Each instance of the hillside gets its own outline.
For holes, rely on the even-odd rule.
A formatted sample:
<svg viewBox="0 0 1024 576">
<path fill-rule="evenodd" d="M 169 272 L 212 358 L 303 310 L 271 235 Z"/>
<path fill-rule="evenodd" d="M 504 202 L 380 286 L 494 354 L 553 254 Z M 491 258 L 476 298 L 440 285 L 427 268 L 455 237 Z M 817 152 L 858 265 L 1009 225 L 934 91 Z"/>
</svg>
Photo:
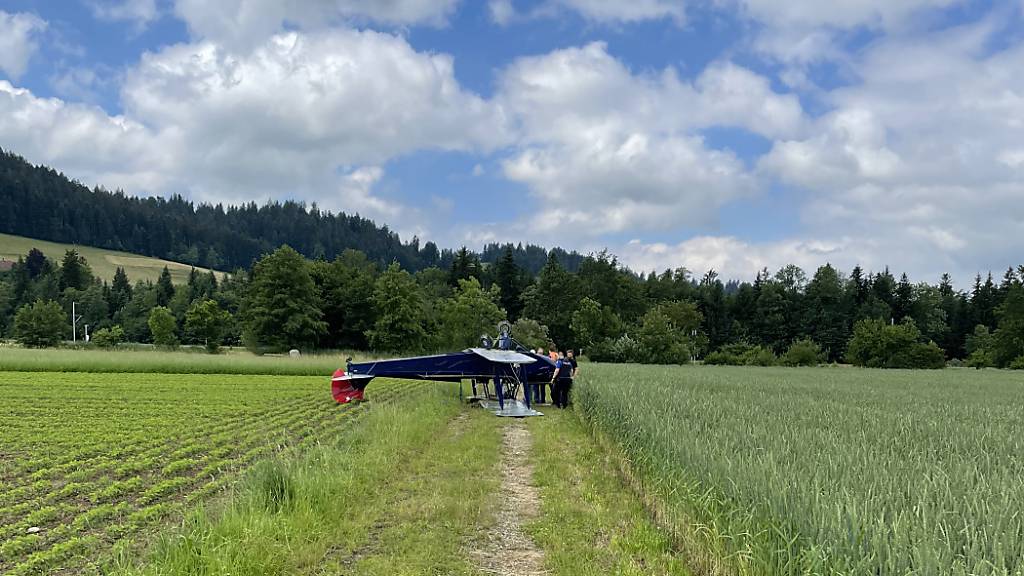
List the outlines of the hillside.
<svg viewBox="0 0 1024 576">
<path fill-rule="evenodd" d="M 175 283 L 186 283 L 191 269 L 191 265 L 129 253 L 77 245 L 58 243 L 5 234 L 0 234 L 0 259 L 15 261 L 20 257 L 24 257 L 30 249 L 37 248 L 53 261 L 59 262 L 67 250 L 72 248 L 86 258 L 94 273 L 108 282 L 112 280 L 117 267 L 123 267 L 130 281 L 145 280 L 156 281 L 164 266 L 167 266 Z M 204 273 L 209 270 L 196 268 Z"/>
<path fill-rule="evenodd" d="M 255 260 L 286 243 L 306 257 L 332 259 L 346 249 L 360 250 L 374 263 L 385 266 L 397 260 L 406 270 L 414 271 L 433 266 L 448 268 L 454 259 L 453 251 L 415 238 L 405 242 L 387 227 L 355 214 L 331 213 L 297 202 L 273 202 L 260 206 L 254 203 L 235 206 L 196 204 L 180 196 L 142 198 L 99 188 L 91 189 L 48 167 L 32 165 L 23 158 L 0 148 L 0 227 L 0 233 L 44 239 L 53 242 L 86 245 L 223 270 L 250 267 Z M 516 263 L 535 275 L 545 263 L 548 251 L 538 246 L 513 246 Z M 583 256 L 556 248 L 552 250 L 567 269 L 576 270 Z M 503 251 L 496 244 L 485 248 L 482 262 L 494 262 Z"/>
</svg>

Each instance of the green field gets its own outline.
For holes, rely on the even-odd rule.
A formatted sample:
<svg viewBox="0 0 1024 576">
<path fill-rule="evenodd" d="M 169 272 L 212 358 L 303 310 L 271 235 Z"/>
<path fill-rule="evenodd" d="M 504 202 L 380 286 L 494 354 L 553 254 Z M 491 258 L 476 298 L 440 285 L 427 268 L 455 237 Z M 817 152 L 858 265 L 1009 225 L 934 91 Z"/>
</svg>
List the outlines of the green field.
<svg viewBox="0 0 1024 576">
<path fill-rule="evenodd" d="M 774 575 L 1018 575 L 1024 567 L 1024 383 L 1017 373 L 997 370 L 891 371 L 843 368 L 680 367 L 584 364 L 571 412 L 543 406 L 544 418 L 502 419 L 461 404 L 450 384 L 374 380 L 366 404 L 338 406 L 329 397 L 327 379 L 339 357 L 261 358 L 243 354 L 212 356 L 182 352 L 105 352 L 0 350 L 0 573 L 179 574 L 511 574 L 525 557 L 524 572 L 574 576 L 582 574 Z M 35 371 L 5 371 L 15 365 Z"/>
<path fill-rule="evenodd" d="M 368 404 L 337 407 L 330 397 L 326 377 L 132 374 L 0 373 L 0 552 L 0 574 L 96 571 L 99 562 L 120 542 L 130 541 L 166 517 L 224 491 L 232 485 L 241 470 L 262 459 L 278 457 L 281 453 L 340 441 Z M 375 382 L 374 403 L 385 403 L 425 387 L 420 382 Z M 34 526 L 39 533 L 27 533 Z"/>
<path fill-rule="evenodd" d="M 94 274 L 107 281 L 111 281 L 118 267 L 123 267 L 129 279 L 133 284 L 140 280 L 156 281 L 165 265 L 168 268 L 175 283 L 183 283 L 187 282 L 192 266 L 186 264 L 122 252 L 84 246 L 57 243 L 0 233 L 0 258 L 15 261 L 20 257 L 24 257 L 32 248 L 37 248 L 51 260 L 59 262 L 68 249 L 74 249 L 87 260 Z M 208 269 L 196 268 L 205 273 Z"/>
<path fill-rule="evenodd" d="M 370 358 L 364 352 L 309 354 L 294 358 L 284 355 L 270 355 L 258 356 L 244 350 L 235 350 L 213 355 L 200 351 L 130 350 L 78 349 L 33 349 L 9 347 L 0 347 L 0 371 L 47 372 L 141 373 L 188 374 L 259 374 L 327 377 L 339 368 L 344 368 L 346 358 L 353 357 L 357 362 Z"/>
<path fill-rule="evenodd" d="M 958 370 L 926 372 L 831 368 L 807 369 L 607 365 L 588 369 L 578 389 L 577 408 L 600 434 L 621 449 L 632 474 L 681 541 L 692 565 L 702 572 L 718 574 L 764 574 L 1019 575 L 1024 566 L 1024 383 L 1017 372 Z"/>
</svg>

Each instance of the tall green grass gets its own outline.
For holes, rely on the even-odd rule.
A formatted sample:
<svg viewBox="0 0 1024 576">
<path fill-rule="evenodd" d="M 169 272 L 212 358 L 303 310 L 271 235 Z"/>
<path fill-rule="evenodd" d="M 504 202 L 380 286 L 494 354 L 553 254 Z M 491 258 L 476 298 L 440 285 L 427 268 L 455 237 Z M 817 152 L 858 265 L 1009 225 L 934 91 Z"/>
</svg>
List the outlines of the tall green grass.
<svg viewBox="0 0 1024 576">
<path fill-rule="evenodd" d="M 1024 571 L 1024 381 L 1013 372 L 949 370 L 938 373 L 852 369 L 803 369 L 594 365 L 577 388 L 576 405 L 585 419 L 622 449 L 641 484 L 702 573 L 777 575 L 809 574 L 848 575 L 1012 575 Z"/>
<path fill-rule="evenodd" d="M 256 466 L 219 509 L 196 509 L 185 518 L 180 527 L 165 532 L 148 551 L 138 556 L 127 545 L 118 552 L 109 572 L 126 576 L 186 574 L 195 576 L 338 573 L 319 570 L 339 559 L 354 561 L 376 550 L 373 541 L 384 533 L 388 516 L 416 506 L 397 495 L 396 480 L 425 447 L 434 444 L 460 406 L 442 388 L 434 387 L 430 392 L 384 405 L 373 406 L 358 425 L 335 443 L 325 443 L 302 453 L 286 454 Z M 436 521 L 417 532 L 440 531 L 445 539 L 455 531 L 458 535 L 451 544 L 458 547 L 463 527 L 443 527 Z M 489 450 L 491 444 L 481 441 L 473 455 L 483 459 L 482 447 Z M 435 483 L 420 487 L 435 493 L 440 490 Z M 481 499 L 487 490 L 473 493 Z M 421 557 L 432 552 L 429 548 L 420 552 Z M 402 551 L 384 550 L 391 555 Z"/>
<path fill-rule="evenodd" d="M 346 358 L 352 356 L 357 359 L 364 359 L 366 354 L 344 353 L 304 355 L 297 358 L 286 356 L 259 356 L 243 351 L 213 355 L 197 352 L 150 350 L 143 351 L 84 349 L 28 349 L 0 347 L 0 371 L 49 372 L 141 373 L 196 374 L 255 374 L 278 375 L 329 375 L 340 367 L 344 367 Z"/>
</svg>

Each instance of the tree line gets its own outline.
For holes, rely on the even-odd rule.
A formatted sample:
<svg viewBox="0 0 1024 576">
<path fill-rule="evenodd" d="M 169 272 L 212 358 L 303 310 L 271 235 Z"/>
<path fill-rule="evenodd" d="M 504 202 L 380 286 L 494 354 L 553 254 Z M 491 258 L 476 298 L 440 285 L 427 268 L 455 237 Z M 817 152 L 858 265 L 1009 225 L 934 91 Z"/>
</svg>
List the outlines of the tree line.
<svg viewBox="0 0 1024 576">
<path fill-rule="evenodd" d="M 404 243 L 396 232 L 358 215 L 336 214 L 297 202 L 271 202 L 261 206 L 251 202 L 240 206 L 194 204 L 181 196 L 140 198 L 99 188 L 91 189 L 50 168 L 31 164 L 21 157 L 0 148 L 0 228 L 0 233 L 135 253 L 217 270 L 250 269 L 258 258 L 286 242 L 308 258 L 317 259 L 332 256 L 350 248 L 364 252 L 369 260 L 383 267 L 396 260 L 404 269 L 415 271 L 435 266 L 447 269 L 455 257 L 452 249 L 440 249 L 432 242 L 420 243 L 418 237 Z M 514 246 L 519 263 L 535 274 L 545 263 L 550 252 L 537 246 Z M 554 249 L 563 265 L 574 270 L 582 259 L 581 254 Z M 503 248 L 491 243 L 479 255 L 483 262 L 496 262 Z"/>
<path fill-rule="evenodd" d="M 636 275 L 606 252 L 581 257 L 576 271 L 568 270 L 554 251 L 535 275 L 518 260 L 516 247 L 506 244 L 493 264 L 466 248 L 453 252 L 450 266 L 407 270 L 397 260 L 384 267 L 357 250 L 346 249 L 332 259 L 309 259 L 287 245 L 259 258 L 253 267 L 225 275 L 193 271 L 185 284 L 175 286 L 166 267 L 157 282 L 131 282 L 120 268 L 110 284 L 94 276 L 84 258 L 71 249 L 56 263 L 34 249 L 0 277 L 0 333 L 32 345 L 53 345 L 67 338 L 72 301 L 84 324 L 92 326 L 96 345 L 136 342 L 173 346 L 180 343 L 204 345 L 213 350 L 224 343 L 246 346 L 260 352 L 292 349 L 353 349 L 400 353 L 436 351 L 471 346 L 503 319 L 515 322 L 514 335 L 527 346 L 581 349 L 594 360 L 680 364 L 696 359 L 723 364 L 807 364 L 845 362 L 874 367 L 943 367 L 949 360 L 974 366 L 1024 367 L 1024 266 L 1008 269 L 1000 281 L 978 275 L 971 290 L 956 290 L 948 273 L 936 284 L 912 283 L 905 273 L 897 279 L 888 269 L 870 274 L 856 266 L 848 275 L 825 263 L 810 278 L 796 265 L 758 273 L 754 281 L 724 283 L 713 270 L 698 278 L 684 268 Z"/>
</svg>

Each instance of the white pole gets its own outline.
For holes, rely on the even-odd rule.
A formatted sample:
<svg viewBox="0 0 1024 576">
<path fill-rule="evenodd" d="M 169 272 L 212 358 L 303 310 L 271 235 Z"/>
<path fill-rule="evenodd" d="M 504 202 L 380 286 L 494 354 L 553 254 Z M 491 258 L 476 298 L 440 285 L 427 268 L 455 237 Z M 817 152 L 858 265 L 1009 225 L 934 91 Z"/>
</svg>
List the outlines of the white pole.
<svg viewBox="0 0 1024 576">
<path fill-rule="evenodd" d="M 72 319 L 73 339 L 73 343 L 77 342 L 76 331 L 76 325 L 77 321 L 76 312 L 76 304 L 73 300 L 72 307 Z"/>
</svg>

